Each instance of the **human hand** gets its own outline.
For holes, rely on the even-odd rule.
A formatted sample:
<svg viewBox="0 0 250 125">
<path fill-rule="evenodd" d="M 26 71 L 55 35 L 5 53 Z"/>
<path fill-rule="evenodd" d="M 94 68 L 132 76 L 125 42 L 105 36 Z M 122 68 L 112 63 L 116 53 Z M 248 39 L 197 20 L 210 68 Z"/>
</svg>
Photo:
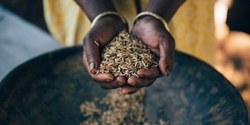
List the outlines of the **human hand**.
<svg viewBox="0 0 250 125">
<path fill-rule="evenodd" d="M 120 31 L 124 29 L 128 29 L 128 28 L 127 24 L 123 23 L 121 19 L 117 16 L 113 15 L 108 15 L 110 16 L 105 16 L 99 19 L 95 24 L 89 31 L 84 38 L 83 43 L 83 61 L 86 68 L 92 79 L 100 83 L 101 87 L 107 89 L 112 89 L 117 88 L 122 86 L 127 82 L 125 77 L 121 77 L 121 76 L 115 78 L 112 74 L 108 73 L 104 73 L 96 74 L 95 73 L 99 66 L 101 59 L 101 55 L 103 47 L 111 41 L 118 33 Z"/>
<path fill-rule="evenodd" d="M 173 68 L 174 64 L 175 42 L 173 38 L 169 32 L 167 31 L 165 27 L 161 21 L 153 17 L 149 16 L 146 16 L 142 18 L 137 20 L 134 25 L 132 29 L 132 35 L 133 35 L 139 39 L 145 44 L 146 44 L 149 49 L 159 57 L 159 67 L 155 68 L 147 69 L 141 69 L 137 71 L 137 75 L 140 77 L 133 76 L 129 78 L 127 82 L 130 86 L 124 86 L 121 90 L 123 94 L 130 94 L 135 93 L 138 89 L 143 87 L 150 86 L 155 80 L 163 75 L 165 76 L 169 75 L 169 74 Z"/>
</svg>

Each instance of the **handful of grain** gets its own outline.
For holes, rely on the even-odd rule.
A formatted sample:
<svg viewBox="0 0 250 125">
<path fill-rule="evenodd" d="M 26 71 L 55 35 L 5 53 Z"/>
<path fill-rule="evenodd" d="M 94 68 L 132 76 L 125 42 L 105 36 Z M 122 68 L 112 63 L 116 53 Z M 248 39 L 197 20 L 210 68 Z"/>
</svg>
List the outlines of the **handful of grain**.
<svg viewBox="0 0 250 125">
<path fill-rule="evenodd" d="M 158 65 L 158 60 L 154 54 L 146 47 L 147 46 L 137 39 L 131 36 L 130 35 L 126 30 L 123 30 L 107 45 L 104 48 L 102 54 L 102 60 L 96 73 L 96 74 L 103 73 L 110 73 L 114 75 L 115 77 L 119 76 L 123 76 L 128 77 L 133 76 L 133 75 L 138 77 L 139 76 L 135 73 L 140 69 L 147 69 L 155 67 L 159 66 Z"/>
</svg>

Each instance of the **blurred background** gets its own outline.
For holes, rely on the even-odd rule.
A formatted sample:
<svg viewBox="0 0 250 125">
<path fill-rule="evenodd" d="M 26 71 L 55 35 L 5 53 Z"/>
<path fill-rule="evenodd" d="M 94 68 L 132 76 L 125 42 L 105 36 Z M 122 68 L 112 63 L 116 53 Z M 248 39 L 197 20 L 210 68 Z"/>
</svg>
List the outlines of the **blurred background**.
<svg viewBox="0 0 250 125">
<path fill-rule="evenodd" d="M 43 15 L 43 0 L 35 0 L 37 1 L 31 0 L 0 0 L 1 1 L 0 4 L 7 9 L 19 16 L 31 23 L 35 24 L 36 25 L 45 31 L 48 32 L 47 25 L 46 27 L 45 21 Z"/>
<path fill-rule="evenodd" d="M 247 106 L 249 114 L 249 120 L 250 118 L 250 0 L 217 0 L 214 7 L 215 27 L 215 35 L 217 39 L 218 46 L 216 54 L 216 64 L 213 66 L 228 79 L 238 90 L 241 94 Z"/>
<path fill-rule="evenodd" d="M 248 108 L 250 114 L 250 0 L 217 0 L 214 7 L 215 27 L 216 31 L 215 32 L 216 39 L 217 37 L 218 46 L 216 54 L 216 63 L 213 67 L 216 69 L 226 77 L 238 90 L 241 94 Z M 5 8 L 25 21 L 34 25 L 43 31 L 40 31 L 50 36 L 44 19 L 43 12 L 43 0 L 0 0 L 0 4 Z M 60 47 L 60 45 L 54 45 L 56 46 L 51 48 L 51 49 Z M 2 17 L 0 13 L 0 22 Z"/>
</svg>

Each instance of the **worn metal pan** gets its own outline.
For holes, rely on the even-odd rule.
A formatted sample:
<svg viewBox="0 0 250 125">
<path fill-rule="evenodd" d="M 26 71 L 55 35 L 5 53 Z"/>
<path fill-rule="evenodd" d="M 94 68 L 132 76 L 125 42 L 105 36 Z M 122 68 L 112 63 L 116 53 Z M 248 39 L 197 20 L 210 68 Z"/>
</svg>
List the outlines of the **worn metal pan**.
<svg viewBox="0 0 250 125">
<path fill-rule="evenodd" d="M 87 100 L 91 100 L 95 97 L 103 98 L 110 90 L 105 90 L 99 87 L 100 86 L 91 79 L 85 70 L 82 63 L 82 47 L 71 47 L 54 51 L 40 56 L 30 60 L 19 66 L 11 72 L 1 81 L 0 88 L 0 124 L 5 125 L 9 124 L 16 125 L 46 125 L 50 124 L 57 125 L 72 125 L 78 124 L 82 119 L 79 107 L 81 103 Z M 145 88 L 146 94 L 145 102 L 147 106 L 145 114 L 147 118 L 153 122 L 160 117 L 167 121 L 172 125 L 244 125 L 248 124 L 247 117 L 247 109 L 240 95 L 234 87 L 219 73 L 210 66 L 203 62 L 186 54 L 180 52 L 176 52 L 176 63 L 173 71 L 169 77 L 163 77 L 158 79 L 152 86 Z"/>
</svg>

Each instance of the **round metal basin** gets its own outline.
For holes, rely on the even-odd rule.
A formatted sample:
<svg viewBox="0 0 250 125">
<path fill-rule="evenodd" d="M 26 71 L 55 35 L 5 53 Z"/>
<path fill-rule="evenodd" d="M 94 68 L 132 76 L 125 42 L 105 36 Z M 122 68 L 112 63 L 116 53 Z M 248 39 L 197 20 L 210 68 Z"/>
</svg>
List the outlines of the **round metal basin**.
<svg viewBox="0 0 250 125">
<path fill-rule="evenodd" d="M 16 125 L 18 124 L 23 125 L 74 125 L 82 121 L 82 116 L 80 110 L 80 104 L 85 101 L 91 101 L 95 97 L 102 98 L 111 90 L 105 90 L 92 80 L 84 68 L 82 61 L 82 47 L 72 47 L 58 50 L 37 57 L 19 66 L 11 72 L 1 81 L 0 88 L 0 124 L 5 125 L 9 124 Z M 219 73 L 210 66 L 199 60 L 190 56 L 177 51 L 176 54 L 176 63 L 174 69 L 168 77 L 161 77 L 151 86 L 145 88 L 146 95 L 145 100 L 146 105 L 145 114 L 148 119 L 152 122 L 156 122 L 159 117 L 173 125 L 244 125 L 248 124 L 247 117 L 247 109 L 238 91 Z"/>
</svg>

